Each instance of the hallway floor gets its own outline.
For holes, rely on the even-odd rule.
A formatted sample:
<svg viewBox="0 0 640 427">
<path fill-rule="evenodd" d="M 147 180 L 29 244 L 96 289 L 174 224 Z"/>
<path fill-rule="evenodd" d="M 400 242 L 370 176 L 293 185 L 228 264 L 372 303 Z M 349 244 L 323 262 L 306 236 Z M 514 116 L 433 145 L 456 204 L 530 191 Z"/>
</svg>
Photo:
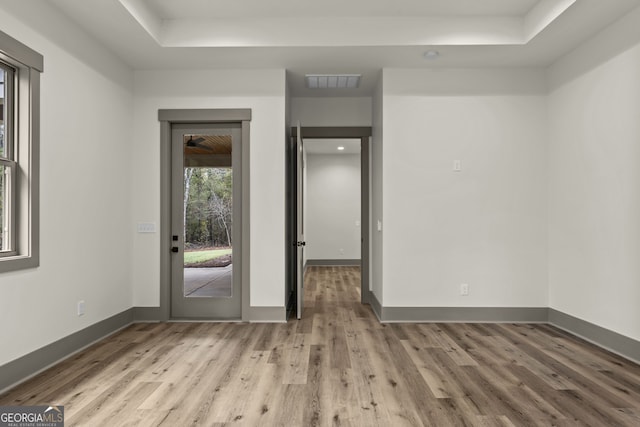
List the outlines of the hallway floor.
<svg viewBox="0 0 640 427">
<path fill-rule="evenodd" d="M 67 425 L 213 426 L 232 425 L 257 426 L 526 426 L 637 426 L 640 422 L 640 366 L 628 361 L 544 324 L 380 324 L 369 307 L 359 304 L 359 269 L 355 267 L 311 267 L 308 271 L 304 297 L 305 307 L 303 319 L 280 324 L 234 323 L 137 323 L 59 364 L 0 397 L 0 405 L 64 404 Z"/>
</svg>

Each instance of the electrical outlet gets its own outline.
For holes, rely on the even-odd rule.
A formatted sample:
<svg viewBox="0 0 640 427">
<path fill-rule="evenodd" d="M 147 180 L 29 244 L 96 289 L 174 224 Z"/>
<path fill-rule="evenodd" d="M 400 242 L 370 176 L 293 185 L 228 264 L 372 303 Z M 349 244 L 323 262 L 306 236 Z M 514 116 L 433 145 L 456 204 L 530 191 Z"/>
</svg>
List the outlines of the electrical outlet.
<svg viewBox="0 0 640 427">
<path fill-rule="evenodd" d="M 461 160 L 454 160 L 453 163 L 453 171 L 458 172 L 460 172 L 462 169 L 462 164 Z"/>
<path fill-rule="evenodd" d="M 341 248 L 339 251 L 341 255 L 344 255 L 344 249 Z"/>
<path fill-rule="evenodd" d="M 85 313 L 85 301 L 83 300 L 77 302 L 77 315 L 79 316 L 83 316 Z"/>
<path fill-rule="evenodd" d="M 463 296 L 468 296 L 469 294 L 469 285 L 467 284 L 461 284 L 460 287 L 460 295 Z"/>
</svg>

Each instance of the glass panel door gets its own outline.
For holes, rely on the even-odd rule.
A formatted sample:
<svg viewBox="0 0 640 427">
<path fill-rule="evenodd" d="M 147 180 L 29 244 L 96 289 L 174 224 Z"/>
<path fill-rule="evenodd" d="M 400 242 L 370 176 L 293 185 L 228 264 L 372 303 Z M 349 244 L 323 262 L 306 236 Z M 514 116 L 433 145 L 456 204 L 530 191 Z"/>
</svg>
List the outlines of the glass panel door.
<svg viewBox="0 0 640 427">
<path fill-rule="evenodd" d="M 172 264 L 172 317 L 217 319 L 240 318 L 240 286 L 238 262 L 240 258 L 238 232 L 236 224 L 240 224 L 239 208 L 234 201 L 240 200 L 239 191 L 241 136 L 240 126 L 229 125 L 224 126 L 204 125 L 174 126 L 172 143 L 173 153 L 173 240 L 174 254 Z"/>
</svg>

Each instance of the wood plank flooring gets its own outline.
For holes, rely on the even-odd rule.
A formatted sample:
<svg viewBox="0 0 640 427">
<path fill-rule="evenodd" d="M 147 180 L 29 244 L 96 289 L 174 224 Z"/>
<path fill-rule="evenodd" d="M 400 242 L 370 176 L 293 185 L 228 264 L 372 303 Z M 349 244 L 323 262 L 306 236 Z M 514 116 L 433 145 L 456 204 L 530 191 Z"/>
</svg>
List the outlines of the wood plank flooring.
<svg viewBox="0 0 640 427">
<path fill-rule="evenodd" d="M 54 367 L 0 397 L 0 405 L 64 404 L 67 426 L 222 426 L 226 425 L 273 426 L 640 426 L 640 367 L 548 325 L 507 324 L 380 324 L 368 307 L 359 304 L 359 269 L 348 267 L 311 267 L 308 271 L 304 300 L 304 318 L 283 324 L 186 323 L 135 324 Z"/>
</svg>

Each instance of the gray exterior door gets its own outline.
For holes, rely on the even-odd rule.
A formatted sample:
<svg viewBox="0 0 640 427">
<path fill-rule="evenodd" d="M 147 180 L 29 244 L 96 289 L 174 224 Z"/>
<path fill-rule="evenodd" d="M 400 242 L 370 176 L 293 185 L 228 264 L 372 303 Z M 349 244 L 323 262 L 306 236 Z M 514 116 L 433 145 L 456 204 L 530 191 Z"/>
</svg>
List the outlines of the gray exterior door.
<svg viewBox="0 0 640 427">
<path fill-rule="evenodd" d="M 172 202 L 171 229 L 171 318 L 181 319 L 241 319 L 242 313 L 241 249 L 242 199 L 241 195 L 242 129 L 241 124 L 176 124 L 172 126 L 171 143 L 171 198 Z"/>
</svg>

